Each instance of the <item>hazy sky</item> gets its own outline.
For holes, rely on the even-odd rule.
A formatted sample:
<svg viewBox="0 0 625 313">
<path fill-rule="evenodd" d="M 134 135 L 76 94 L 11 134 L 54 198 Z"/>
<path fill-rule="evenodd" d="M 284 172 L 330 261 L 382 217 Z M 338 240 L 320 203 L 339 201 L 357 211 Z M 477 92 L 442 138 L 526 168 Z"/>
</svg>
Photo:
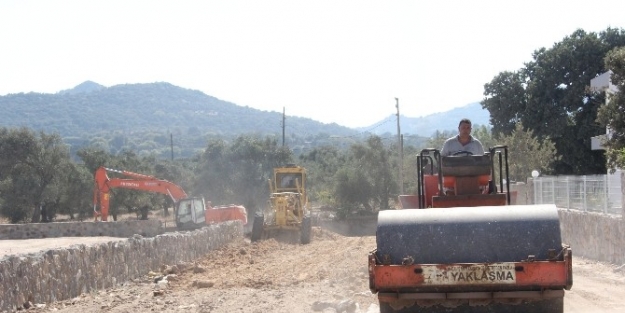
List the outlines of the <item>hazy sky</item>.
<svg viewBox="0 0 625 313">
<path fill-rule="evenodd" d="M 0 95 L 23 92 L 55 93 L 90 80 L 105 86 L 133 83 L 168 82 L 180 87 L 199 90 L 209 95 L 240 105 L 268 111 L 282 112 L 284 106 L 287 114 L 353 127 L 370 125 L 396 112 L 396 97 L 403 115 L 416 117 L 446 110 L 482 100 L 484 85 L 500 72 L 517 70 L 532 59 L 532 51 L 542 47 L 550 47 L 579 28 L 589 32 L 600 32 L 609 27 L 625 29 L 625 0 L 554 1 L 542 0 L 508 1 L 503 0 L 413 1 L 270 0 L 176 1 L 91 1 L 87 0 L 63 1 L 0 0 Z"/>
</svg>

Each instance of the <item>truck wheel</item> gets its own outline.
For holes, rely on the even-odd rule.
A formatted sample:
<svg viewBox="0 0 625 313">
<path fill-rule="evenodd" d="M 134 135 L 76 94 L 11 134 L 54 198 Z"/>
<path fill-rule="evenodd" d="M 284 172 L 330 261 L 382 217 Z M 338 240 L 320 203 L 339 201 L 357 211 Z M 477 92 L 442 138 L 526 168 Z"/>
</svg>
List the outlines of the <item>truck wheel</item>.
<svg viewBox="0 0 625 313">
<path fill-rule="evenodd" d="M 252 227 L 251 240 L 251 242 L 255 242 L 261 239 L 263 231 L 264 225 L 264 215 L 262 214 L 255 214 Z"/>
<path fill-rule="evenodd" d="M 301 229 L 300 231 L 301 235 L 300 240 L 301 244 L 308 244 L 311 242 L 312 228 L 312 223 L 311 218 L 309 215 L 303 217 L 301 225 Z"/>
</svg>

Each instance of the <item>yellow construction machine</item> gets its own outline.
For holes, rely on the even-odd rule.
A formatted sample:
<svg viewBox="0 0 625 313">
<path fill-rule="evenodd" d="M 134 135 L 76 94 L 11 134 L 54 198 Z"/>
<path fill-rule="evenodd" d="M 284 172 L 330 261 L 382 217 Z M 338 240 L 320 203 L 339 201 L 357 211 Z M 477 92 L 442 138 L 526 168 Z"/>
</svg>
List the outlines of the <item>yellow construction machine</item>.
<svg viewBox="0 0 625 313">
<path fill-rule="evenodd" d="M 398 312 L 563 312 L 563 295 L 572 285 L 572 254 L 570 246 L 562 244 L 558 212 L 554 205 L 510 205 L 510 182 L 508 178 L 508 151 L 506 146 L 495 146 L 484 156 L 474 156 L 467 152 L 443 158 L 437 149 L 424 149 L 418 157 L 418 195 L 399 196 L 402 209 L 381 211 L 378 216 L 376 236 L 377 248 L 369 254 L 369 280 L 371 291 L 378 294 L 381 313 Z"/>
<path fill-rule="evenodd" d="M 251 240 L 253 242 L 272 236 L 283 231 L 293 233 L 299 233 L 299 240 L 301 244 L 306 244 L 310 243 L 312 234 L 312 226 L 310 212 L 306 190 L 306 172 L 305 168 L 293 164 L 289 164 L 284 167 L 274 168 L 273 174 L 273 178 L 268 180 L 270 197 L 268 207 L 262 212 L 257 212 L 254 218 L 252 227 Z"/>
</svg>

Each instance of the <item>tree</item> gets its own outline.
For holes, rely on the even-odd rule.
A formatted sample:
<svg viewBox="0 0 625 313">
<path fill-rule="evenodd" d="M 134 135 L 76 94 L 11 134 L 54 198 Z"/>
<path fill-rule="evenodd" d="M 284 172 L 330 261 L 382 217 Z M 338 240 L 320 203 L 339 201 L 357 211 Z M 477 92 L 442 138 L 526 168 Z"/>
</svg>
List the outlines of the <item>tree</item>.
<svg viewBox="0 0 625 313">
<path fill-rule="evenodd" d="M 336 176 L 335 195 L 338 202 L 348 212 L 361 207 L 367 211 L 372 212 L 377 209 L 384 210 L 391 208 L 389 201 L 392 194 L 397 192 L 397 184 L 392 174 L 391 161 L 391 154 L 390 150 L 384 147 L 381 138 L 377 136 L 371 136 L 366 142 L 366 144 L 353 144 L 350 150 L 346 166 L 337 172 Z"/>
<path fill-rule="evenodd" d="M 13 223 L 27 221 L 28 213 L 33 207 L 31 200 L 33 198 L 27 192 L 34 190 L 34 183 L 30 171 L 26 172 L 27 168 L 20 162 L 31 156 L 33 148 L 36 144 L 36 139 L 34 133 L 26 128 L 14 129 L 2 128 L 0 131 L 0 196 L 3 200 L 0 208 L 0 212 Z"/>
<path fill-rule="evenodd" d="M 307 184 L 310 201 L 317 201 L 324 205 L 332 206 L 333 207 L 337 205 L 333 192 L 335 183 L 335 174 L 346 164 L 346 156 L 345 152 L 333 146 L 327 145 L 315 148 L 308 152 L 300 155 L 299 159 L 303 167 L 307 169 L 308 184 Z"/>
<path fill-rule="evenodd" d="M 339 206 L 337 209 L 337 213 L 339 214 L 339 218 L 344 218 L 357 209 L 364 206 L 367 210 L 372 210 L 369 201 L 370 200 L 373 187 L 369 182 L 368 178 L 365 174 L 361 167 L 351 163 L 350 165 L 343 167 L 334 175 L 336 183 L 335 186 L 334 195 Z"/>
<path fill-rule="evenodd" d="M 430 148 L 442 149 L 444 142 L 449 138 L 457 134 L 457 133 L 449 131 L 444 131 L 442 132 L 437 130 L 427 141 L 426 144 L 427 147 Z"/>
<path fill-rule="evenodd" d="M 1 214 L 8 218 L 11 223 L 18 223 L 27 221 L 29 216 L 29 212 L 32 212 L 33 205 L 32 200 L 33 195 L 30 191 L 34 190 L 34 179 L 25 171 L 20 175 L 19 175 L 5 179 L 0 183 L 0 193 L 2 196 L 2 205 L 0 209 Z"/>
<path fill-rule="evenodd" d="M 619 89 L 611 95 L 608 102 L 605 106 L 601 106 L 598 113 L 597 121 L 603 126 L 609 128 L 609 134 L 604 143 L 606 151 L 608 166 L 612 171 L 618 167 L 622 168 L 625 167 L 625 96 L 622 91 L 625 91 L 625 47 L 613 49 L 605 56 L 605 67 L 611 71 L 611 82 Z"/>
<path fill-rule="evenodd" d="M 605 172 L 605 158 L 602 153 L 590 149 L 590 138 L 606 132 L 596 121 L 598 107 L 597 102 L 587 88 L 590 80 L 606 70 L 602 60 L 608 51 L 616 47 L 625 45 L 625 31 L 610 28 L 598 34 L 578 30 L 549 49 L 541 48 L 534 52 L 533 59 L 517 72 L 502 72 L 484 87 L 484 99 L 481 106 L 490 111 L 494 134 L 501 136 L 510 135 L 517 123 L 522 122 L 525 127 L 532 130 L 539 139 L 551 138 L 561 158 L 553 165 L 556 174 L 592 174 Z"/>
<path fill-rule="evenodd" d="M 97 169 L 101 166 L 112 166 L 109 164 L 112 157 L 109 153 L 101 149 L 97 148 L 89 147 L 78 149 L 76 155 L 81 159 L 84 164 L 85 168 L 93 175 Z"/>
<path fill-rule="evenodd" d="M 412 146 L 404 147 L 403 177 L 404 189 L 404 194 L 418 194 L 418 175 L 417 160 L 420 153 L 422 149 Z"/>
<path fill-rule="evenodd" d="M 63 173 L 63 169 L 69 161 L 68 149 L 58 134 L 49 135 L 42 132 L 38 133 L 23 128 L 15 130 L 9 130 L 5 129 L 0 132 L 0 154 L 3 160 L 0 166 L 3 191 L 0 192 L 3 196 L 2 212 L 14 222 L 22 221 L 28 216 L 25 210 L 31 210 L 31 222 L 50 221 L 54 216 L 54 212 L 47 212 L 47 208 L 57 201 L 59 191 L 58 180 Z"/>
<path fill-rule="evenodd" d="M 491 129 L 488 127 L 484 125 L 477 125 L 479 126 L 473 128 L 472 132 L 472 136 L 478 139 L 482 144 L 485 151 L 494 146 L 499 144 L 495 138 L 493 138 Z"/>
<path fill-rule="evenodd" d="M 28 157 L 32 152 L 32 147 L 35 145 L 36 139 L 32 131 L 26 128 L 13 129 L 5 128 L 0 128 L 0 179 L 5 179 L 9 177 L 14 167 L 22 160 Z"/>
<path fill-rule="evenodd" d="M 243 203 L 246 208 L 254 209 L 265 205 L 265 199 L 268 199 L 268 179 L 272 176 L 273 168 L 286 165 L 288 163 L 292 163 L 292 155 L 290 150 L 286 147 L 278 145 L 275 139 L 268 137 L 263 139 L 252 137 L 242 136 L 237 138 L 231 147 L 230 152 L 232 156 L 230 161 L 236 165 L 236 170 L 233 174 L 232 188 L 236 195 L 239 203 Z"/>
<path fill-rule="evenodd" d="M 499 74 L 489 83 L 484 85 L 484 94 L 487 98 L 482 102 L 482 106 L 488 109 L 490 114 L 490 121 L 493 126 L 493 132 L 497 134 L 510 134 L 514 129 L 516 123 L 520 122 L 527 106 L 527 99 L 528 95 L 525 91 L 525 85 L 526 78 L 523 72 L 512 72 L 506 71 Z"/>
<path fill-rule="evenodd" d="M 60 185 L 63 186 L 59 194 L 59 208 L 58 213 L 68 214 L 72 220 L 76 218 L 82 220 L 93 216 L 93 188 L 94 180 L 93 173 L 88 171 L 86 167 L 73 163 L 68 163 L 65 171 L 60 178 Z"/>
<path fill-rule="evenodd" d="M 510 135 L 501 137 L 497 139 L 499 143 L 508 147 L 509 161 L 509 178 L 513 181 L 520 181 L 525 182 L 533 170 L 537 170 L 542 173 L 548 174 L 553 172 L 552 164 L 560 158 L 557 154 L 554 143 L 549 139 L 540 140 L 533 135 L 533 131 L 524 129 L 522 123 L 517 123 L 514 129 Z"/>
<path fill-rule="evenodd" d="M 214 204 L 223 203 L 241 203 L 250 210 L 254 210 L 265 204 L 269 197 L 267 181 L 271 176 L 274 167 L 282 166 L 292 162 L 292 156 L 289 148 L 278 146 L 276 140 L 268 137 L 263 139 L 251 136 L 239 136 L 231 145 L 223 140 L 211 140 L 205 150 L 199 158 L 195 186 L 192 190 L 197 194 L 201 194 Z"/>
</svg>

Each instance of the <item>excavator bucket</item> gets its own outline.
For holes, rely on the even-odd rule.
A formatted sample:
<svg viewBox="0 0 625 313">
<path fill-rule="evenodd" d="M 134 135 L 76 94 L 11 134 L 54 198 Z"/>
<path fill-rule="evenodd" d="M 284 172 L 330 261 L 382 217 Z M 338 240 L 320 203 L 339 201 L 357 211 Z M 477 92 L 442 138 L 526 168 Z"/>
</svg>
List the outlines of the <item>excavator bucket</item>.
<svg viewBox="0 0 625 313">
<path fill-rule="evenodd" d="M 562 244 L 558 211 L 554 205 L 509 205 L 509 192 L 504 192 L 503 179 L 501 175 L 499 193 L 493 181 L 495 170 L 494 158 L 506 159 L 505 169 L 500 163 L 498 173 L 507 173 L 507 147 L 497 147 L 486 156 L 453 158 L 448 160 L 441 158 L 437 150 L 432 150 L 437 170 L 432 165 L 429 172 L 419 172 L 419 195 L 399 197 L 403 209 L 382 211 L 378 215 L 376 238 L 377 248 L 369 254 L 369 274 L 371 291 L 378 294 L 381 312 L 562 312 L 564 292 L 572 287 L 572 253 L 569 247 Z"/>
</svg>

